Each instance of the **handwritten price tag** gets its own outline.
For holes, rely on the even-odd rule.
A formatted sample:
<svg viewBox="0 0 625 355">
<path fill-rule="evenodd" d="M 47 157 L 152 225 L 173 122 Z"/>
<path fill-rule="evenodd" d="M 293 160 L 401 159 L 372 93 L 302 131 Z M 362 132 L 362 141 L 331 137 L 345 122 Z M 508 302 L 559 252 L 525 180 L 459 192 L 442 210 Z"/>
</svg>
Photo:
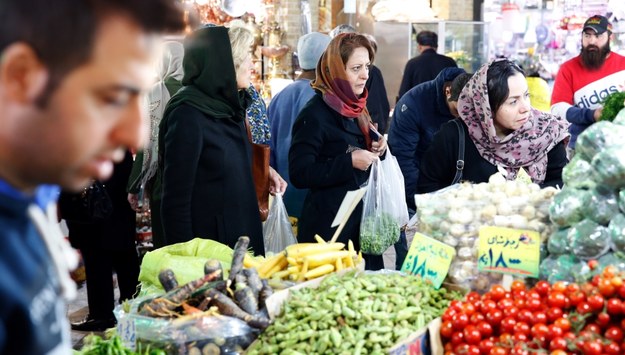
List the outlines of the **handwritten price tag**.
<svg viewBox="0 0 625 355">
<path fill-rule="evenodd" d="M 405 260 L 402 266 L 401 270 L 409 274 L 419 275 L 426 280 L 430 281 L 435 288 L 439 288 L 442 284 L 449 270 L 450 265 L 455 255 L 455 249 L 452 247 L 420 233 L 416 233 L 413 240 Z"/>
<path fill-rule="evenodd" d="M 539 233 L 535 231 L 523 230 L 489 226 L 480 228 L 479 235 L 478 264 L 478 270 L 482 271 L 495 272 L 522 276 L 527 277 L 538 277 L 539 273 L 540 251 L 540 237 Z"/>
<path fill-rule="evenodd" d="M 123 316 L 119 321 L 117 325 L 117 331 L 121 338 L 124 345 L 128 348 L 132 350 L 136 350 L 136 329 L 134 319 L 128 316 Z"/>
</svg>

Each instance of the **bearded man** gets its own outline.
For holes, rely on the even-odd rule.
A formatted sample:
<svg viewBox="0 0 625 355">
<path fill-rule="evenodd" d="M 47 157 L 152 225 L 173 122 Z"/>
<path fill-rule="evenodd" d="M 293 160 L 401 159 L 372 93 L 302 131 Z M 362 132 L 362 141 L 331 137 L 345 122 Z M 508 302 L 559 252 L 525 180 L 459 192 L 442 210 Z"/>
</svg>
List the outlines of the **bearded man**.
<svg viewBox="0 0 625 355">
<path fill-rule="evenodd" d="M 555 80 L 551 100 L 551 112 L 567 119 L 571 124 L 569 129 L 571 136 L 568 148 L 569 160 L 574 154 L 577 136 L 600 118 L 602 109 L 601 101 L 611 94 L 625 89 L 625 57 L 610 51 L 610 38 L 612 34 L 612 26 L 604 16 L 595 15 L 587 19 L 583 26 L 582 37 L 582 48 L 580 54 L 562 64 Z"/>
</svg>

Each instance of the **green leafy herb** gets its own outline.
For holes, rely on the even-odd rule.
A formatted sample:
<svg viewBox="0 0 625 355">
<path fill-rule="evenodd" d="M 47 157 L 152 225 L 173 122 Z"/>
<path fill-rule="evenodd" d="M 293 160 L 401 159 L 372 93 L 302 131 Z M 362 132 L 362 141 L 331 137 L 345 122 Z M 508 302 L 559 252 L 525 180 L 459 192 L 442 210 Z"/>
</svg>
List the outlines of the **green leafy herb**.
<svg viewBox="0 0 625 355">
<path fill-rule="evenodd" d="M 604 120 L 611 121 L 615 118 L 619 111 L 625 107 L 625 92 L 616 92 L 608 96 L 602 101 L 603 109 L 602 113 L 599 120 Z"/>
</svg>

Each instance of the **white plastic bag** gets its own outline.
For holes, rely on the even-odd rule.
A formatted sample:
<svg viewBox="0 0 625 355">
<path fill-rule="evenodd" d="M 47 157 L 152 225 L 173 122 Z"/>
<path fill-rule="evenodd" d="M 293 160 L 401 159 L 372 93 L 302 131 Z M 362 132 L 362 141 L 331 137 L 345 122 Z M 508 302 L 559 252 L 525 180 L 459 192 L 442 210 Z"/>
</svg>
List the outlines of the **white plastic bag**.
<svg viewBox="0 0 625 355">
<path fill-rule="evenodd" d="M 360 246 L 363 253 L 377 255 L 383 254 L 386 249 L 398 241 L 401 228 L 407 224 L 409 220 L 407 205 L 405 199 L 404 179 L 399 166 L 395 158 L 388 149 L 384 160 L 377 159 L 371 166 L 371 172 L 366 192 L 363 199 L 363 212 L 360 229 Z"/>
<path fill-rule="evenodd" d="M 297 243 L 296 239 L 293 233 L 292 227 L 281 194 L 276 194 L 273 198 L 267 219 L 263 226 L 263 230 L 265 253 L 266 255 L 278 253 L 282 251 L 288 246 Z"/>
</svg>

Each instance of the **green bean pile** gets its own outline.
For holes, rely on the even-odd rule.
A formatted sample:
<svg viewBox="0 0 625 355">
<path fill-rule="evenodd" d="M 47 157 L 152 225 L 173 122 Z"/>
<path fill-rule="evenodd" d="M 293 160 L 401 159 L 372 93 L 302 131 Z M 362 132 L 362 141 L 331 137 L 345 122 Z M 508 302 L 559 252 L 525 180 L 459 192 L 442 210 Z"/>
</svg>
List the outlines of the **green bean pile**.
<svg viewBox="0 0 625 355">
<path fill-rule="evenodd" d="M 452 299 L 459 299 L 463 296 L 457 292 L 451 292 L 443 288 L 436 290 L 419 278 L 394 272 L 360 273 L 352 272 L 341 276 L 333 274 L 325 278 L 317 289 L 305 288 L 292 292 L 290 297 L 283 306 L 282 313 L 261 335 L 258 341 L 248 350 L 248 354 L 383 354 L 395 344 L 443 313 Z"/>
</svg>

